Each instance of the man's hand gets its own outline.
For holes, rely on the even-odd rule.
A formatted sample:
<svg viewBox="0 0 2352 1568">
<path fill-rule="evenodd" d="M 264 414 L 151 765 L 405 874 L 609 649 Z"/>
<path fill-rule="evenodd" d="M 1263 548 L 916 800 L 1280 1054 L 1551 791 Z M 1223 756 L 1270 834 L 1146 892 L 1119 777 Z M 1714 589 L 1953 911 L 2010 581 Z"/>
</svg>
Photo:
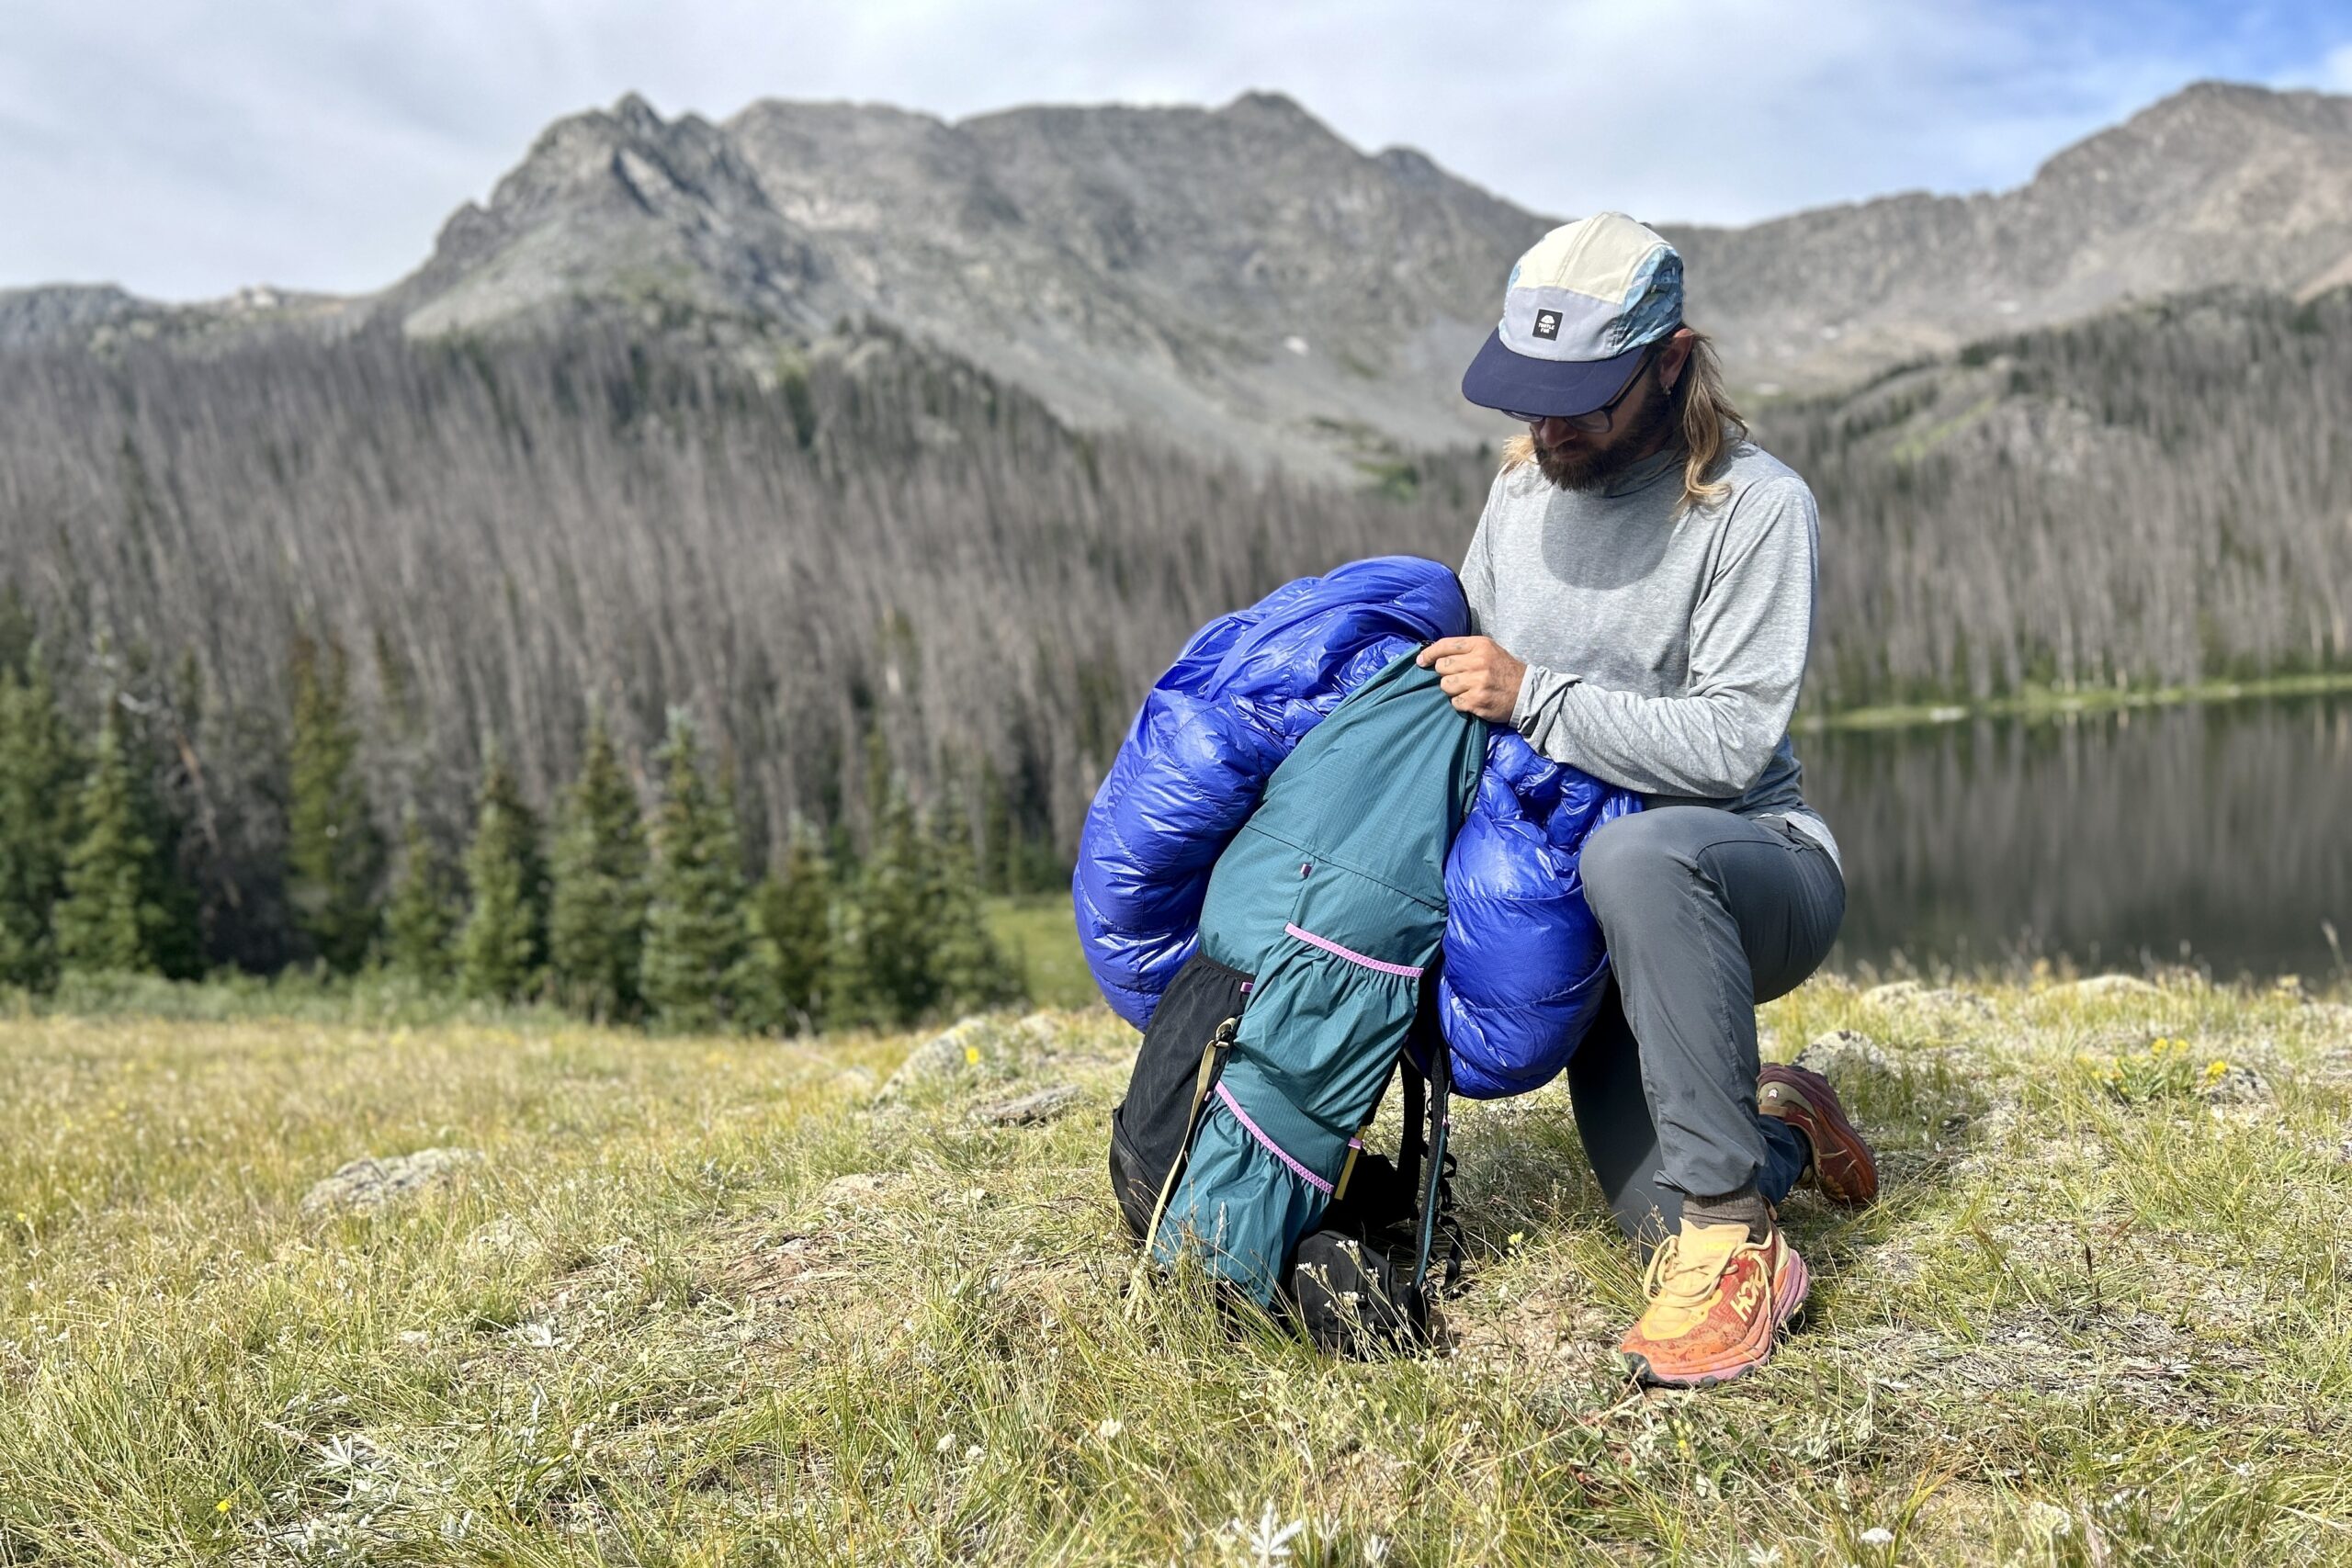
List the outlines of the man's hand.
<svg viewBox="0 0 2352 1568">
<path fill-rule="evenodd" d="M 1420 666 L 1437 670 L 1442 688 L 1456 709 L 1493 723 L 1508 723 L 1515 707 L 1526 666 L 1491 639 L 1481 636 L 1442 638 L 1424 647 L 1416 658 Z"/>
</svg>

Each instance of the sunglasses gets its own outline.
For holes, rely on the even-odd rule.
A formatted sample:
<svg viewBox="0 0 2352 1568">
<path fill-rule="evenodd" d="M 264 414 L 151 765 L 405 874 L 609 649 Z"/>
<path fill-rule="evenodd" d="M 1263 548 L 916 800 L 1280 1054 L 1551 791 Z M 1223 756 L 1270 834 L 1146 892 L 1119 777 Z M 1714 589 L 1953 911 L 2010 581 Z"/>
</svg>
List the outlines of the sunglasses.
<svg viewBox="0 0 2352 1568">
<path fill-rule="evenodd" d="M 1574 430 L 1588 434 L 1604 434 L 1613 426 L 1613 411 L 1634 391 L 1648 367 L 1657 358 L 1659 344 L 1654 344 L 1617 395 L 1597 409 L 1575 415 L 1549 415 L 1504 410 L 1499 412 L 1508 419 L 1532 424 L 1549 419 L 1558 419 Z"/>
</svg>

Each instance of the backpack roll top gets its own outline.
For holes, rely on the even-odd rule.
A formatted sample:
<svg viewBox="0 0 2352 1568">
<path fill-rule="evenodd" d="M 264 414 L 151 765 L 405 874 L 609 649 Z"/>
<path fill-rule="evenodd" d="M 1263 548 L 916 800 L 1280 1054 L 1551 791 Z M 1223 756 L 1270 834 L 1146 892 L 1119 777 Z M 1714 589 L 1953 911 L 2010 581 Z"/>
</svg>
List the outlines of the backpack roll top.
<svg viewBox="0 0 2352 1568">
<path fill-rule="evenodd" d="M 1399 556 L 1349 562 L 1325 575 L 1290 581 L 1248 609 L 1220 617 L 1197 632 L 1147 696 L 1088 810 L 1072 881 L 1074 911 L 1084 954 L 1100 990 L 1114 1010 L 1139 1029 L 1147 1026 L 1164 991 L 1193 953 L 1210 869 L 1286 757 L 1347 697 L 1425 641 L 1467 630 L 1468 609 L 1454 574 L 1436 561 Z"/>
</svg>

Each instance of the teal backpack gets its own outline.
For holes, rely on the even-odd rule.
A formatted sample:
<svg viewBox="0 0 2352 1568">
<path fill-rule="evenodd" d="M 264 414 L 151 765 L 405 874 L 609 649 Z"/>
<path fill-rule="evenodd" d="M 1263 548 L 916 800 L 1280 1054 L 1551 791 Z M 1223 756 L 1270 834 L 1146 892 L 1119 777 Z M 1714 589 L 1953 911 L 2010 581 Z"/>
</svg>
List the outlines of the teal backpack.
<svg viewBox="0 0 2352 1568">
<path fill-rule="evenodd" d="M 1260 805 L 1216 862 L 1201 914 L 1199 953 L 1170 985 L 1147 1032 L 1126 1098 L 1114 1117 L 1111 1172 L 1126 1217 L 1162 1265 L 1187 1252 L 1262 1305 L 1284 1297 L 1306 1313 L 1354 1308 L 1420 1321 L 1446 1165 L 1445 1055 L 1430 1010 L 1446 915 L 1444 863 L 1483 768 L 1487 726 L 1453 709 L 1434 674 L 1404 655 L 1357 690 L 1306 735 L 1272 776 Z M 1365 1154 L 1363 1141 L 1386 1086 L 1402 1064 L 1407 1091 L 1407 1144 L 1396 1164 Z M 1361 1243 L 1396 1216 L 1398 1187 L 1417 1217 L 1406 1260 L 1366 1254 Z M 1419 1124 L 1426 1075 L 1427 1139 Z M 1358 1303 L 1363 1292 L 1393 1300 Z"/>
</svg>

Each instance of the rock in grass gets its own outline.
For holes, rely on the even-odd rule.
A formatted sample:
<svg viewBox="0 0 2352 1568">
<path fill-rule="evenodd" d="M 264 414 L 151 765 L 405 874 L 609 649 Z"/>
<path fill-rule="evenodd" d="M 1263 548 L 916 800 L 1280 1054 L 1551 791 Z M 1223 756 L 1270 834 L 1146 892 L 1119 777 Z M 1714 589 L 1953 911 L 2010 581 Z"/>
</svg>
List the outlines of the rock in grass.
<svg viewBox="0 0 2352 1568">
<path fill-rule="evenodd" d="M 1892 1072 L 1892 1063 L 1881 1047 L 1867 1035 L 1853 1030 L 1835 1030 L 1820 1035 L 1807 1044 L 1795 1059 L 1795 1066 L 1826 1076 L 1834 1085 L 1843 1086 L 1862 1076 Z"/>
<path fill-rule="evenodd" d="M 2219 1105 L 2240 1105 L 2267 1102 L 2275 1097 L 2267 1080 L 2255 1069 L 2241 1064 L 2231 1064 L 2201 1091 L 2208 1101 Z"/>
<path fill-rule="evenodd" d="M 368 1213 L 452 1180 L 459 1170 L 484 1158 L 478 1150 L 435 1147 L 388 1158 L 368 1157 L 352 1161 L 313 1186 L 301 1201 L 301 1212 L 308 1216 L 339 1212 Z"/>
<path fill-rule="evenodd" d="M 1076 1101 L 1080 1092 L 1075 1086 L 1056 1085 L 1013 1099 L 996 1102 L 978 1109 L 973 1114 L 975 1120 L 1001 1125 L 1039 1124 L 1051 1121 Z"/>
<path fill-rule="evenodd" d="M 901 1173 L 853 1173 L 836 1178 L 827 1183 L 818 1195 L 819 1208 L 831 1212 L 868 1208 L 887 1201 L 907 1179 Z"/>
<path fill-rule="evenodd" d="M 2092 998 L 2160 994 L 2157 987 L 2143 978 L 2121 974 L 2105 974 L 2084 978 L 2057 988 L 2072 995 Z"/>
<path fill-rule="evenodd" d="M 1917 981 L 1908 979 L 1882 984 L 1862 993 L 1862 1001 L 1884 1008 L 1900 1010 L 1908 1017 L 1926 1017 L 1950 1021 L 1962 1012 L 1982 1019 L 1992 1017 L 1994 1010 L 1989 1000 L 1976 993 L 1946 987 L 1927 987 Z"/>
<path fill-rule="evenodd" d="M 921 1088 L 957 1081 L 977 1072 L 991 1027 L 987 1019 L 976 1016 L 965 1018 L 941 1034 L 912 1050 L 883 1087 L 880 1098 L 888 1101 Z"/>
<path fill-rule="evenodd" d="M 529 1230 L 509 1215 L 501 1215 L 469 1234 L 461 1246 L 461 1254 L 469 1258 L 508 1258 L 534 1245 L 535 1239 Z"/>
</svg>

